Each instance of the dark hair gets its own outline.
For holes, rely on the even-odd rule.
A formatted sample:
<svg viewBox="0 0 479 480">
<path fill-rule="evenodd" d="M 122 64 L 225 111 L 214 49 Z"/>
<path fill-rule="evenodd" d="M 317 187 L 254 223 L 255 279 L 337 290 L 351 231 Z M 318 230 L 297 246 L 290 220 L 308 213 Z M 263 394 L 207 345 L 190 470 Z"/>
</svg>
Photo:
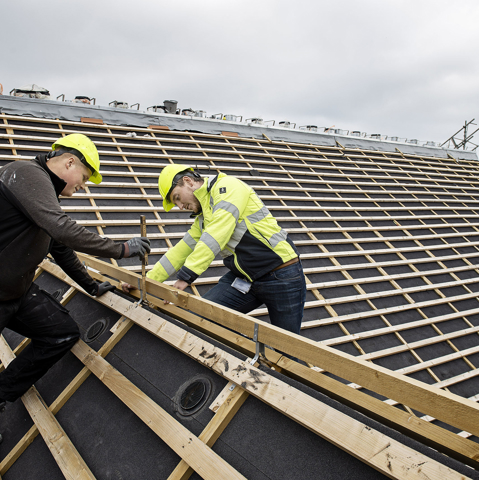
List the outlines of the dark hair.
<svg viewBox="0 0 479 480">
<path fill-rule="evenodd" d="M 202 182 L 202 178 L 200 174 L 196 172 L 187 171 L 183 171 L 175 175 L 174 179 L 173 180 L 172 185 L 167 195 L 167 199 L 170 200 L 170 194 L 176 186 L 180 186 L 180 187 L 184 186 L 184 182 L 183 178 L 186 176 L 191 178 L 194 182 Z"/>
<path fill-rule="evenodd" d="M 185 176 L 189 177 L 195 182 L 200 182 L 202 181 L 202 177 L 196 172 L 192 172 L 189 171 L 185 172 L 181 172 L 176 175 L 175 176 L 173 180 L 172 185 L 181 187 L 185 184 L 183 179 Z"/>
</svg>

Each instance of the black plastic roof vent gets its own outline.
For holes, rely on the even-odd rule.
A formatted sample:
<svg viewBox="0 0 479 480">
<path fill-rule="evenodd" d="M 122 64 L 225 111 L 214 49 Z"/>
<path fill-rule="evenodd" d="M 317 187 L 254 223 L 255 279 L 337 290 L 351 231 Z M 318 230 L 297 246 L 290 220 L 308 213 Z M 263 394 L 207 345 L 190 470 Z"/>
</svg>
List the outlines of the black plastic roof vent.
<svg viewBox="0 0 479 480">
<path fill-rule="evenodd" d="M 200 411 L 206 404 L 212 389 L 210 380 L 206 377 L 199 377 L 197 376 L 192 379 L 181 386 L 175 397 L 176 409 L 181 416 L 190 416 Z"/>
<path fill-rule="evenodd" d="M 97 339 L 107 328 L 108 324 L 108 321 L 104 319 L 100 319 L 89 327 L 84 336 L 84 339 L 85 343 L 90 343 Z"/>
</svg>

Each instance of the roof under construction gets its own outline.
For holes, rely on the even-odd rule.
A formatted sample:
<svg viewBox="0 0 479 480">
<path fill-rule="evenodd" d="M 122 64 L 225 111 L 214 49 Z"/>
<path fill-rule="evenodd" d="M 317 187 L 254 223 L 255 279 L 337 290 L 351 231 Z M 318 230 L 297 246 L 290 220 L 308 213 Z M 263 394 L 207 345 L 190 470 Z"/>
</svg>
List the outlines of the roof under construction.
<svg viewBox="0 0 479 480">
<path fill-rule="evenodd" d="M 86 191 L 60 201 L 65 212 L 88 229 L 122 242 L 140 235 L 140 214 L 145 216 L 152 247 L 148 269 L 185 235 L 193 220 L 177 208 L 165 215 L 157 186 L 159 171 L 170 162 L 194 166 L 202 175 L 215 175 L 220 171 L 249 183 L 294 242 L 300 252 L 308 289 L 300 337 L 271 325 L 265 307 L 244 315 L 201 299 L 226 271 L 219 257 L 185 293 L 148 279 L 145 287 L 128 296 L 119 291 L 91 298 L 48 258 L 39 267 L 35 282 L 61 300 L 80 327 L 83 339 L 38 382 L 0 417 L 4 440 L 0 448 L 0 475 L 7 480 L 36 478 L 161 479 L 307 479 L 384 478 L 479 479 L 479 238 L 479 163 L 475 152 L 194 117 L 0 95 L 0 166 L 12 161 L 27 161 L 50 150 L 54 140 L 69 133 L 85 133 L 100 150 L 102 184 L 87 184 Z M 142 265 L 137 258 L 115 260 L 78 254 L 95 279 L 140 284 Z M 30 341 L 5 329 L 0 355 L 4 366 Z M 299 358 L 301 362 L 291 360 L 279 352 Z"/>
</svg>

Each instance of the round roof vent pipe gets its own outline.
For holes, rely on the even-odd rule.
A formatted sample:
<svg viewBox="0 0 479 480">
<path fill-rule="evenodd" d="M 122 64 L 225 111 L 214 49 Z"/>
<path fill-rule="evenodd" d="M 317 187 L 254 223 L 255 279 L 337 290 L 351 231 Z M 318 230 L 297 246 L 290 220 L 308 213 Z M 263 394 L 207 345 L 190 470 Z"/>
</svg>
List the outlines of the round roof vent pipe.
<svg viewBox="0 0 479 480">
<path fill-rule="evenodd" d="M 35 84 L 27 84 L 17 89 L 13 89 L 10 91 L 10 95 L 14 96 L 30 98 L 43 99 L 50 99 L 50 92 L 46 89 Z"/>
<path fill-rule="evenodd" d="M 73 103 L 95 104 L 96 103 L 96 99 L 85 96 L 76 96 L 73 101 Z"/>
<path fill-rule="evenodd" d="M 165 113 L 166 113 L 165 107 L 162 105 L 155 105 L 147 108 L 147 111 L 152 111 L 156 113 L 158 110 L 162 110 L 164 114 Z"/>
<path fill-rule="evenodd" d="M 303 126 L 300 126 L 299 129 L 301 130 L 305 130 L 313 132 L 317 132 L 318 131 L 318 127 L 315 125 L 307 125 Z"/>
<path fill-rule="evenodd" d="M 110 101 L 109 106 L 113 105 L 113 107 L 118 108 L 124 109 L 128 109 L 129 108 L 128 103 L 115 100 L 111 102 Z"/>
<path fill-rule="evenodd" d="M 242 122 L 243 117 L 238 115 L 226 114 L 223 116 L 223 120 L 235 122 Z"/>
<path fill-rule="evenodd" d="M 177 106 L 178 102 L 175 100 L 164 100 L 164 108 L 166 113 L 172 114 L 176 114 L 177 112 Z"/>
</svg>

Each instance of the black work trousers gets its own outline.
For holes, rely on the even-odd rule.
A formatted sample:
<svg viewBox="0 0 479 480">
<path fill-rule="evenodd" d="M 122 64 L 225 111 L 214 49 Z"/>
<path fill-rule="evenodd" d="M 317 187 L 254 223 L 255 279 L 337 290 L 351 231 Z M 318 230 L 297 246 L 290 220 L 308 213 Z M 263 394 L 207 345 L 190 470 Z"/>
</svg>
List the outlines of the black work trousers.
<svg viewBox="0 0 479 480">
<path fill-rule="evenodd" d="M 0 332 L 6 327 L 15 332 L 31 339 L 31 343 L 16 357 L 0 375 L 0 398 L 12 402 L 22 395 L 58 361 L 66 354 L 80 337 L 80 333 L 77 325 L 63 306 L 48 293 L 42 290 L 37 285 L 32 284 L 28 291 L 18 299 L 0 302 Z"/>
</svg>

